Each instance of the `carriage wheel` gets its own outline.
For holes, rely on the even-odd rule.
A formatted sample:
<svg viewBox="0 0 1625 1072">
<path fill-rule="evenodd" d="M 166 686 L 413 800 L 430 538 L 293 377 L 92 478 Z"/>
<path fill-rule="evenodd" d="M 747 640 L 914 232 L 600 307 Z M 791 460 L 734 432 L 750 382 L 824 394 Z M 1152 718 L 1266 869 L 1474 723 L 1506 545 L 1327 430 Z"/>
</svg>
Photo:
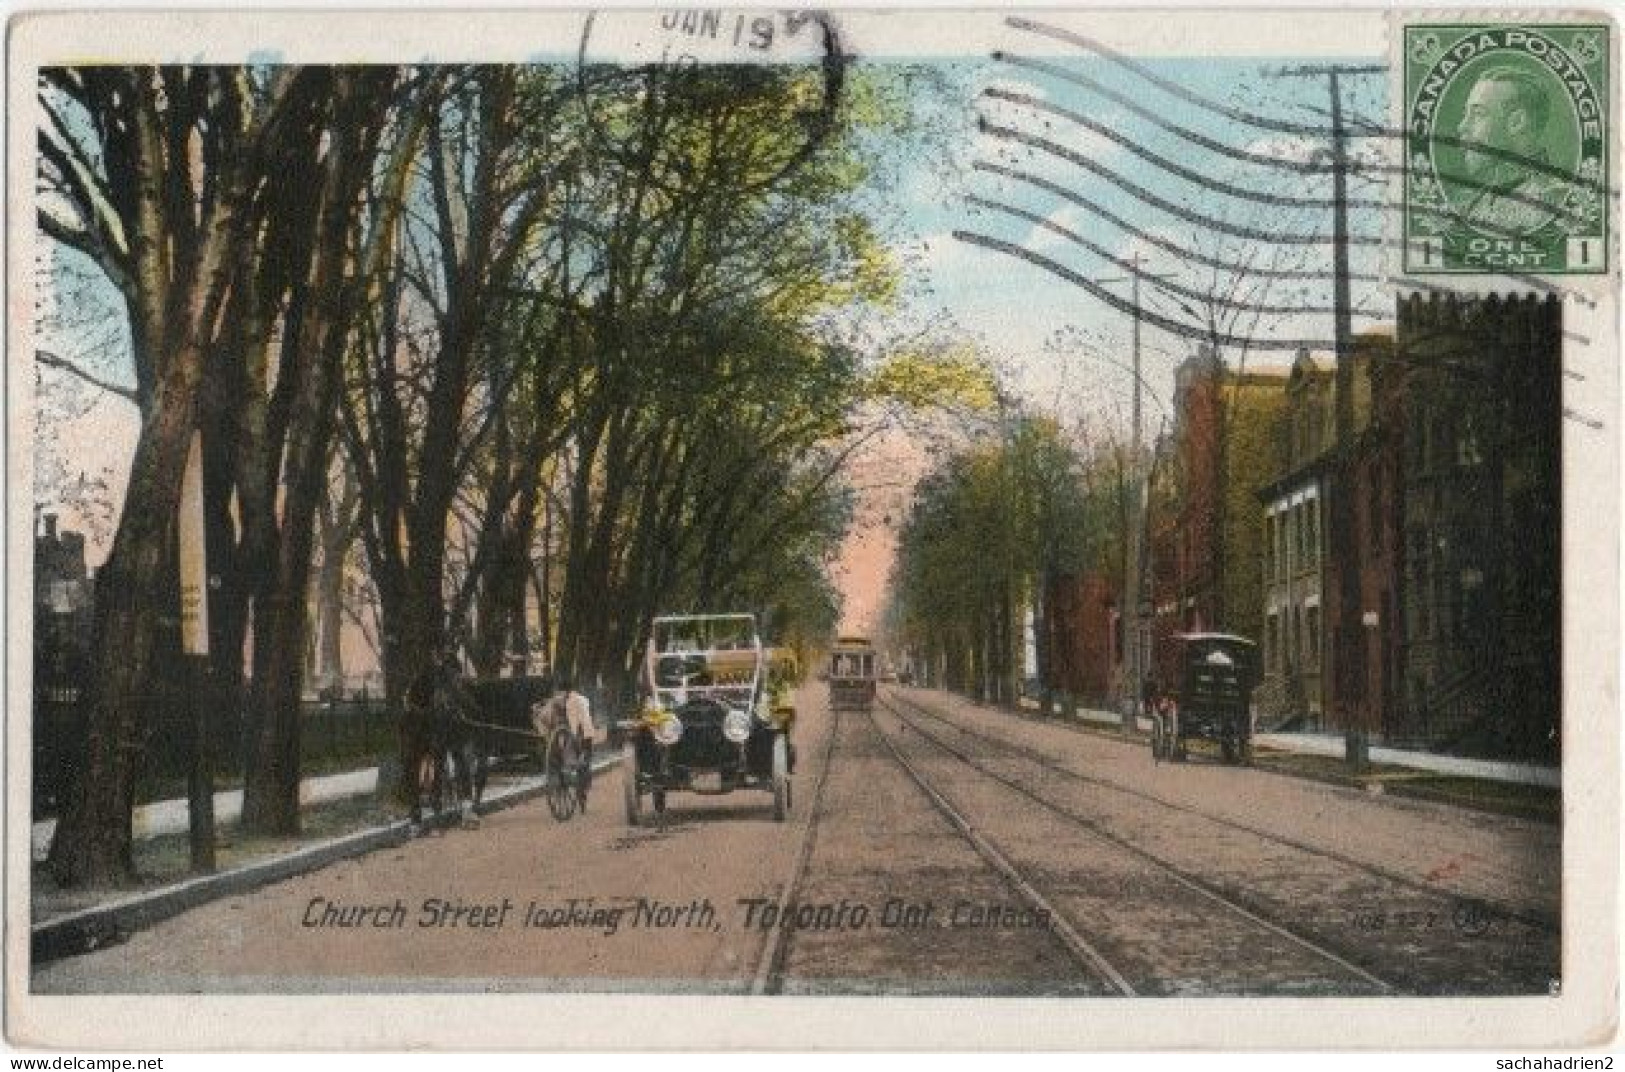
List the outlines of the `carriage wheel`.
<svg viewBox="0 0 1625 1072">
<path fill-rule="evenodd" d="M 576 808 L 583 816 L 587 810 L 587 800 L 592 778 L 591 763 L 584 749 L 581 753 L 575 776 L 575 786 Z"/>
<path fill-rule="evenodd" d="M 639 826 L 641 822 L 641 800 L 637 782 L 638 776 L 637 753 L 635 739 L 629 737 L 622 746 L 622 772 L 626 818 L 629 826 Z M 663 794 L 658 794 L 655 799 L 663 805 Z"/>
<path fill-rule="evenodd" d="M 562 728 L 549 737 L 545 761 L 545 792 L 549 808 L 555 820 L 564 821 L 572 817 L 575 809 L 574 773 L 566 769 L 567 735 Z"/>
</svg>

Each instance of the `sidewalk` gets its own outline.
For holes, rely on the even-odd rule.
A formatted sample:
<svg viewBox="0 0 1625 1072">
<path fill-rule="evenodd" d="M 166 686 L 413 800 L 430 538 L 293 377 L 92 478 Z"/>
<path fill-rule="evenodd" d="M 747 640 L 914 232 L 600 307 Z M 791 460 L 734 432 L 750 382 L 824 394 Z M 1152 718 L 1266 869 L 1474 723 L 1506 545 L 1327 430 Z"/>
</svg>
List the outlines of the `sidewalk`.
<svg viewBox="0 0 1625 1072">
<path fill-rule="evenodd" d="M 247 858 L 211 874 L 189 876 L 141 890 L 83 890 L 55 896 L 41 890 L 37 873 L 31 899 L 31 959 L 34 964 L 86 952 L 121 940 L 130 933 L 221 897 L 240 894 L 350 858 L 409 841 L 418 831 L 407 818 L 382 818 L 372 815 L 363 826 L 331 837 L 313 833 L 301 839 L 272 839 Z M 377 793 L 378 768 L 368 769 L 308 779 L 301 783 L 301 802 L 310 808 L 332 807 Z M 186 801 L 168 800 L 137 808 L 137 839 L 145 844 L 187 833 Z M 547 786 L 544 775 L 532 775 L 490 788 L 481 807 L 480 814 L 506 809 L 539 797 Z M 216 793 L 217 820 L 224 824 L 241 816 L 241 791 Z M 42 842 L 47 847 L 54 820 L 35 824 L 32 832 L 36 862 L 43 858 Z M 592 770 L 599 773 L 621 762 L 619 751 L 595 759 Z M 454 811 L 437 816 L 426 825 L 447 827 L 459 819 Z"/>
<path fill-rule="evenodd" d="M 1561 768 L 1476 759 L 1378 746 L 1371 746 L 1369 756 L 1371 763 L 1449 776 L 1550 789 L 1561 789 Z M 1306 733 L 1260 733 L 1254 736 L 1255 745 L 1305 755 L 1343 757 L 1344 741 L 1340 734 Z M 1080 721 L 1122 727 L 1122 716 L 1114 711 L 1079 708 L 1076 715 Z M 1038 702 L 1024 697 L 1020 705 L 1025 711 L 1038 712 Z M 1148 719 L 1138 718 L 1136 727 L 1147 734 L 1152 726 Z"/>
<path fill-rule="evenodd" d="M 302 805 L 307 806 L 376 793 L 379 768 L 371 768 L 305 779 L 301 782 L 300 799 Z M 135 807 L 132 820 L 133 837 L 138 840 L 169 834 L 185 833 L 189 830 L 188 805 L 183 797 Z M 214 810 L 216 822 L 222 824 L 240 820 L 243 802 L 243 790 L 237 789 L 214 793 Z M 31 824 L 31 851 L 34 863 L 44 860 L 56 827 L 56 819 L 48 819 Z"/>
</svg>

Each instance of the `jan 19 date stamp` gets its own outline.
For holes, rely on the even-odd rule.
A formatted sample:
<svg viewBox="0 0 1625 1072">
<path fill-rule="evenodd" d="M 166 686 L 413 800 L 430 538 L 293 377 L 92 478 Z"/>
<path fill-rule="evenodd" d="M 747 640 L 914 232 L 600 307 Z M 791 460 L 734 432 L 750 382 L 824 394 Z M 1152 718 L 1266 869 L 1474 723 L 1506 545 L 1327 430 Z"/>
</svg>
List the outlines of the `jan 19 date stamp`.
<svg viewBox="0 0 1625 1072">
<path fill-rule="evenodd" d="M 1609 269 L 1608 147 L 1610 143 L 1610 31 L 1606 25 L 1563 23 L 1405 25 L 1404 30 L 1404 268 L 1412 274 L 1605 274 Z"/>
</svg>

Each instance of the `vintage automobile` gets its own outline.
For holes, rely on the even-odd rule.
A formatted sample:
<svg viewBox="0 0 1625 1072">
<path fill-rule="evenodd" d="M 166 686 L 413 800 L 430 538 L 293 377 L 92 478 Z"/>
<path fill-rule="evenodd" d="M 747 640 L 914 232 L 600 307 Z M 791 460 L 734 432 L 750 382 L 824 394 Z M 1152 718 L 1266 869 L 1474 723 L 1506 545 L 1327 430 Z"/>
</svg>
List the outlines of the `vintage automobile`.
<svg viewBox="0 0 1625 1072">
<path fill-rule="evenodd" d="M 625 806 L 629 825 L 643 822 L 645 795 L 654 814 L 665 812 L 668 794 L 676 790 L 715 795 L 750 788 L 771 793 L 774 819 L 783 821 L 790 807 L 792 756 L 789 737 L 794 712 L 775 700 L 775 690 L 769 687 L 769 656 L 761 641 L 752 614 L 665 615 L 654 620 L 645 656 L 642 708 L 637 717 L 618 724 L 624 734 Z"/>
<path fill-rule="evenodd" d="M 872 706 L 876 695 L 877 659 L 872 644 L 864 637 L 844 636 L 839 638 L 830 653 L 828 668 L 829 701 L 831 710 L 849 710 L 868 711 Z"/>
<path fill-rule="evenodd" d="M 1178 634 L 1171 639 L 1176 648 L 1173 661 L 1180 683 L 1177 695 L 1157 698 L 1153 713 L 1152 750 L 1154 758 L 1184 761 L 1188 756 L 1187 742 L 1199 738 L 1217 742 L 1226 763 L 1250 763 L 1252 746 L 1251 696 L 1258 679 L 1257 647 L 1253 641 L 1235 635 L 1215 633 Z"/>
</svg>

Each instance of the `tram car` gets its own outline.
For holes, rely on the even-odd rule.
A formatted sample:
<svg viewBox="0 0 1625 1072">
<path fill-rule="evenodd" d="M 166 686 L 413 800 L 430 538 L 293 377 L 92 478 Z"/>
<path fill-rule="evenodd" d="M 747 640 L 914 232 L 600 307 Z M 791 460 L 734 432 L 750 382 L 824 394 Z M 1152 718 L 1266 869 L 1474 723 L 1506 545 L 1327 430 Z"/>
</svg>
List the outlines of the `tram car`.
<svg viewBox="0 0 1625 1072">
<path fill-rule="evenodd" d="M 873 706 L 878 678 L 877 656 L 871 643 L 865 637 L 840 637 L 830 652 L 827 677 L 831 710 L 846 710 L 869 711 Z"/>
<path fill-rule="evenodd" d="M 1252 740 L 1251 698 L 1259 678 L 1257 643 L 1244 637 L 1217 633 L 1195 633 L 1174 635 L 1173 665 L 1177 668 L 1180 683 L 1177 695 L 1158 698 L 1153 715 L 1152 749 L 1154 758 L 1185 761 L 1190 739 L 1204 739 L 1216 742 L 1226 763 L 1245 763 L 1251 760 Z"/>
<path fill-rule="evenodd" d="M 741 789 L 771 792 L 774 819 L 784 821 L 790 806 L 790 726 L 794 709 L 775 702 L 769 684 L 769 652 L 763 646 L 751 613 L 661 616 L 654 620 L 645 656 L 642 709 L 638 717 L 618 723 L 624 734 L 625 806 L 628 825 L 640 825 L 645 815 L 645 797 L 653 813 L 664 813 L 669 793 L 727 794 Z"/>
</svg>

